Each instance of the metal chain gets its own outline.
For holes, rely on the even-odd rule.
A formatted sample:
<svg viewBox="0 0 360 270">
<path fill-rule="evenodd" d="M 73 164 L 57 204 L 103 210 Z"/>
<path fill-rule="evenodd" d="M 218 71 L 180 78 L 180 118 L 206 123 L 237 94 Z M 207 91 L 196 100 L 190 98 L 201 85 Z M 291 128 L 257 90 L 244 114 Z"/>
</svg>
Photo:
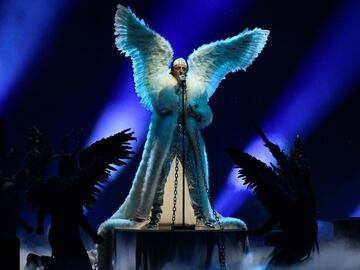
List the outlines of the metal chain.
<svg viewBox="0 0 360 270">
<path fill-rule="evenodd" d="M 203 163 L 201 159 L 200 141 L 198 131 L 199 130 L 195 130 L 196 141 L 197 145 L 198 153 L 200 160 L 200 164 L 202 176 L 207 195 L 213 215 L 214 215 L 216 222 L 219 226 L 221 231 L 220 236 L 219 242 L 218 242 L 220 267 L 221 270 L 226 270 L 226 258 L 225 249 L 224 238 L 223 231 L 224 233 L 224 228 L 220 221 L 219 217 L 213 206 L 211 199 L 209 187 L 206 180 L 206 176 L 204 167 Z"/>
<path fill-rule="evenodd" d="M 175 225 L 176 215 L 177 194 L 178 180 L 179 163 L 179 159 L 176 155 L 175 173 L 174 188 L 173 206 L 172 211 L 173 209 L 172 218 L 172 226 L 174 226 Z M 183 128 L 178 124 L 177 127 L 177 140 L 179 137 L 181 132 L 184 132 Z M 177 111 L 178 116 L 178 120 L 182 115 L 182 111 L 179 103 L 178 106 L 178 113 Z M 181 117 L 180 119 L 182 119 Z M 182 124 L 182 121 L 181 122 Z M 183 172 L 184 174 L 184 171 Z"/>
<path fill-rule="evenodd" d="M 172 225 L 175 225 L 176 213 L 177 195 L 178 178 L 179 164 L 179 160 L 177 156 L 176 159 L 175 172 L 174 189 L 173 206 L 172 221 Z"/>
<path fill-rule="evenodd" d="M 220 221 L 219 217 L 216 212 L 211 201 L 210 192 L 208 184 L 207 184 L 205 171 L 203 163 L 201 159 L 201 154 L 198 130 L 195 130 L 196 140 L 200 162 L 201 171 L 203 180 L 210 206 L 216 221 L 219 226 L 221 231 L 219 240 L 218 242 L 219 254 L 220 270 L 226 270 L 226 258 L 224 240 L 224 236 L 223 234 L 224 228 Z M 175 174 L 174 187 L 173 208 L 172 221 L 172 225 L 176 224 L 175 223 L 176 215 L 177 191 L 178 182 L 179 160 L 177 156 L 176 156 Z M 184 121 L 181 121 L 182 126 L 180 127 L 178 124 L 178 135 L 181 131 L 184 132 Z M 182 117 L 182 110 L 180 110 L 180 106 L 178 106 L 178 117 Z"/>
</svg>

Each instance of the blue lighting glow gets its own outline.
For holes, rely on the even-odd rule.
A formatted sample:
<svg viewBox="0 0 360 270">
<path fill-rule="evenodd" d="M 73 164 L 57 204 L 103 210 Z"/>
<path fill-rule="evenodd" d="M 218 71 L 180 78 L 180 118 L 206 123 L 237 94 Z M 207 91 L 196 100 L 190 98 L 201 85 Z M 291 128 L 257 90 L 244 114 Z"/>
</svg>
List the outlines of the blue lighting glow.
<svg viewBox="0 0 360 270">
<path fill-rule="evenodd" d="M 165 37 L 173 47 L 175 55 L 186 58 L 193 50 L 202 45 L 202 40 L 208 36 L 211 32 L 220 28 L 228 23 L 228 20 L 224 20 L 224 18 L 229 18 L 232 14 L 241 13 L 247 9 L 251 2 L 248 0 L 234 1 L 236 0 L 225 0 L 221 1 L 217 0 L 210 0 L 205 3 L 200 1 L 184 0 L 174 5 L 174 2 L 168 1 L 166 5 L 162 5 L 161 10 L 154 12 L 150 15 L 151 25 L 156 25 L 156 31 Z M 246 26 L 242 26 L 237 33 L 232 33 L 235 35 L 246 28 Z M 205 40 L 206 43 L 210 42 L 215 40 Z M 223 39 L 228 37 L 220 36 Z M 194 23 L 194 18 L 196 18 L 196 23 Z"/>
<path fill-rule="evenodd" d="M 61 1 L 53 0 L 7 0 L 0 7 L 0 114 L 2 111 L 7 97 L 11 92 L 17 81 L 28 67 L 31 61 L 44 43 L 46 44 L 46 34 L 56 30 L 55 25 L 59 15 L 69 4 L 68 0 Z"/>
<path fill-rule="evenodd" d="M 252 191 L 243 185 L 243 181 L 238 178 L 238 169 L 232 169 L 229 174 L 227 183 L 224 188 L 219 195 L 215 203 L 215 207 L 221 213 L 225 215 L 230 215 L 233 213 L 250 198 L 253 196 Z M 275 161 L 268 149 L 264 146 L 264 142 L 259 138 L 252 141 L 244 151 L 256 157 L 270 166 L 270 163 L 275 163 Z M 283 150 L 288 143 L 281 136 L 273 134 L 272 136 L 267 134 L 268 138 L 273 142 L 279 145 Z M 231 203 L 228 201 L 231 200 Z"/>
<path fill-rule="evenodd" d="M 261 264 L 260 266 L 256 266 L 249 269 L 250 270 L 265 270 L 266 269 L 266 265 L 262 266 Z"/>
<path fill-rule="evenodd" d="M 360 202 L 359 204 L 356 209 L 355 209 L 351 215 L 351 217 L 360 217 Z"/>
<path fill-rule="evenodd" d="M 293 79 L 291 80 L 282 97 L 277 103 L 262 126 L 267 134 L 277 134 L 281 137 L 291 140 L 299 133 L 305 139 L 327 115 L 349 95 L 353 89 L 352 85 L 357 82 L 360 74 L 360 28 L 356 27 L 360 22 L 360 1 L 346 1 L 345 6 L 339 7 L 336 16 L 332 17 L 309 54 L 304 59 Z M 217 199 L 215 205 L 216 209 L 226 215 L 231 215 L 239 208 L 244 200 L 238 198 L 240 194 L 229 196 L 226 190 L 236 190 L 232 173 L 231 172 L 226 186 Z M 263 150 L 256 149 L 251 154 L 259 158 Z M 283 149 L 289 148 L 289 143 L 283 143 Z"/>
<path fill-rule="evenodd" d="M 241 268 L 240 266 L 241 269 L 254 270 L 265 270 L 266 268 L 267 255 L 265 254 L 268 253 L 263 251 L 265 250 L 255 249 L 248 253 L 243 255 L 242 259 Z"/>
<path fill-rule="evenodd" d="M 124 77 L 120 77 L 116 89 L 121 89 L 116 97 L 109 103 L 99 119 L 96 127 L 93 131 L 87 145 L 89 145 L 98 140 L 104 137 L 110 136 L 120 131 L 131 127 L 131 130 L 135 133 L 134 135 L 137 139 L 137 141 L 132 141 L 131 144 L 133 149 L 131 150 L 136 152 L 143 142 L 145 138 L 150 119 L 150 113 L 141 107 L 139 100 L 135 92 L 133 82 L 129 81 L 127 84 L 123 84 L 126 78 L 132 77 L 132 70 L 128 70 Z M 118 167 L 118 171 L 112 173 L 110 180 L 111 181 L 115 178 L 118 173 L 121 172 L 124 167 Z"/>
</svg>

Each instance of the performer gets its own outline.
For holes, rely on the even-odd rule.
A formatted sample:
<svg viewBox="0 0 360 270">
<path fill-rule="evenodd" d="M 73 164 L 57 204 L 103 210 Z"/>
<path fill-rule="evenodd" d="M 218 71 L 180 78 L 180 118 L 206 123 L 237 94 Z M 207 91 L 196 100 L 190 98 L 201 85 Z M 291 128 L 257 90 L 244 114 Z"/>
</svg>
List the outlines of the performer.
<svg viewBox="0 0 360 270">
<path fill-rule="evenodd" d="M 151 223 L 156 226 L 160 217 L 163 193 L 163 189 L 172 160 L 176 155 L 181 161 L 180 148 L 178 135 L 184 127 L 186 156 L 185 171 L 189 185 L 189 190 L 192 206 L 197 220 L 209 226 L 214 222 L 216 213 L 212 211 L 205 185 L 209 185 L 208 164 L 204 142 L 199 131 L 210 124 L 212 120 L 212 112 L 207 102 L 217 88 L 220 82 L 228 73 L 246 69 L 262 50 L 265 45 L 269 31 L 256 28 L 252 30 L 246 30 L 234 37 L 201 46 L 190 55 L 187 62 L 181 58 L 176 59 L 169 70 L 169 65 L 172 61 L 173 51 L 168 41 L 152 30 L 129 9 L 119 4 L 115 19 L 116 46 L 124 54 L 131 57 L 133 64 L 135 85 L 136 91 L 144 107 L 152 112 L 152 117 L 141 161 L 135 176 L 130 192 L 125 201 L 114 215 L 100 226 L 99 231 L 105 238 L 105 243 L 99 246 L 99 257 L 100 269 L 108 269 L 110 265 L 109 256 L 112 252 L 112 230 L 119 227 L 134 226 L 138 223 L 147 219 L 152 209 Z M 232 224 L 239 228 L 246 229 L 245 223 L 238 219 L 232 218 L 225 218 L 217 214 L 222 224 Z M 183 77 L 186 73 L 185 112 L 185 124 L 181 122 L 182 99 L 181 92 Z"/>
<path fill-rule="evenodd" d="M 196 223 L 198 226 L 203 224 L 209 227 L 214 227 L 209 216 L 204 216 L 202 207 L 210 206 L 206 202 L 200 200 L 205 198 L 200 196 L 200 191 L 207 195 L 204 182 L 199 181 L 202 179 L 196 174 L 200 172 L 196 170 L 198 166 L 197 159 L 201 154 L 194 151 L 199 146 L 193 145 L 189 138 L 188 131 L 183 129 L 183 120 L 192 117 L 200 124 L 200 122 L 206 122 L 211 123 L 212 115 L 210 108 L 208 108 L 208 114 L 204 113 L 196 112 L 190 104 L 188 104 L 187 111 L 183 110 L 183 98 L 186 99 L 186 82 L 187 64 L 185 59 L 181 58 L 177 58 L 173 62 L 170 74 L 177 80 L 176 93 L 177 97 L 176 104 L 171 110 L 164 109 L 164 104 L 167 104 L 167 100 L 160 97 L 154 102 L 154 107 L 161 117 L 172 117 L 176 118 L 176 128 L 172 132 L 173 137 L 161 171 L 159 180 L 153 201 L 151 219 L 148 228 L 157 228 L 161 216 L 163 203 L 165 185 L 170 169 L 172 162 L 176 157 L 181 163 L 184 169 L 188 183 L 188 189 L 190 194 L 191 204 L 193 210 L 196 218 Z M 186 113 L 184 119 L 182 113 Z M 185 163 L 183 155 L 185 155 Z M 203 160 L 198 160 L 200 163 Z M 196 107 L 199 105 L 193 105 Z"/>
</svg>

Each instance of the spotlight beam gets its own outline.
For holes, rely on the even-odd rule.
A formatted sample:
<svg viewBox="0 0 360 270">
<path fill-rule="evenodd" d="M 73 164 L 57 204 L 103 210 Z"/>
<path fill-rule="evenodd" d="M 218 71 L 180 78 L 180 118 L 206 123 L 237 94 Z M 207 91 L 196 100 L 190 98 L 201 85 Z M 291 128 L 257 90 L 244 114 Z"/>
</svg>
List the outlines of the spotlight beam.
<svg viewBox="0 0 360 270">
<path fill-rule="evenodd" d="M 351 217 L 360 217 L 360 202 L 359 204 L 354 210 L 350 216 Z"/>
<path fill-rule="evenodd" d="M 22 74 L 28 69 L 31 62 L 38 53 L 48 34 L 52 31 L 56 30 L 55 25 L 58 20 L 59 15 L 69 6 L 69 0 L 60 1 L 54 0 L 8 0 L 2 4 L 0 12 L 0 113 L 3 113 L 7 98 L 11 93 L 15 86 L 17 81 L 21 78 Z"/>
<path fill-rule="evenodd" d="M 330 20 L 309 54 L 305 57 L 304 61 L 284 92 L 283 96 L 274 107 L 268 118 L 264 122 L 262 126 L 269 137 L 285 149 L 289 148 L 289 143 L 283 139 L 292 140 L 296 134 L 301 134 L 303 138 L 307 138 L 319 124 L 340 104 L 348 97 L 353 89 L 353 84 L 357 82 L 360 74 L 360 28 L 354 26 L 359 25 L 360 19 L 360 1 L 351 0 L 346 2 Z M 234 192 L 234 190 L 242 190 L 237 186 L 242 185 L 232 170 L 229 174 L 227 183 L 215 202 L 216 209 L 226 215 L 232 215 L 244 202 L 241 192 Z M 255 141 L 244 150 L 268 163 L 270 159 L 266 154 L 267 150 L 260 143 Z"/>
</svg>

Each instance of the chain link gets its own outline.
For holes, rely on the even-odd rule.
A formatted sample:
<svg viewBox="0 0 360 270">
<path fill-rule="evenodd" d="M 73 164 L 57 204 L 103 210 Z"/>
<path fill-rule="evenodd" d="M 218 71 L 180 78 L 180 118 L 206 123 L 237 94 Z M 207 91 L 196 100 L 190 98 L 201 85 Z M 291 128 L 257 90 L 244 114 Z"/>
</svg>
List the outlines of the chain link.
<svg viewBox="0 0 360 270">
<path fill-rule="evenodd" d="M 177 207 L 176 209 L 177 199 L 178 177 L 179 167 L 179 158 L 176 156 L 175 172 L 174 189 L 173 206 L 172 211 L 173 209 L 172 218 L 172 226 L 176 225 L 175 224 L 176 217 L 176 213 Z M 180 118 L 180 124 L 178 121 L 177 129 L 176 140 L 178 140 L 180 136 L 181 135 L 179 134 L 184 132 L 183 125 L 183 111 L 181 108 L 180 103 L 178 104 L 178 108 L 177 112 L 178 116 L 177 122 Z M 184 172 L 184 167 L 183 169 L 183 174 Z M 180 90 L 182 89 L 180 88 L 179 88 Z M 181 146 L 184 147 L 184 146 L 185 145 Z"/>
<path fill-rule="evenodd" d="M 179 164 L 179 160 L 177 156 L 176 159 L 175 172 L 174 189 L 173 206 L 172 221 L 172 225 L 175 225 L 176 213 L 177 196 L 178 178 Z"/>
<path fill-rule="evenodd" d="M 208 184 L 206 180 L 205 168 L 204 167 L 203 162 L 201 159 L 200 141 L 199 137 L 198 130 L 195 130 L 196 141 L 197 145 L 198 154 L 200 159 L 200 164 L 203 181 L 212 212 L 215 218 L 216 222 L 219 226 L 221 231 L 218 243 L 219 253 L 220 269 L 222 270 L 226 270 L 226 261 L 225 246 L 224 241 L 225 243 L 223 232 L 224 232 L 224 228 L 221 222 L 217 213 L 214 208 L 213 204 L 212 203 L 210 192 Z"/>
<path fill-rule="evenodd" d="M 213 206 L 211 199 L 209 187 L 206 180 L 206 176 L 203 162 L 201 159 L 201 154 L 198 130 L 195 130 L 196 140 L 198 153 L 200 160 L 200 164 L 203 181 L 206 192 L 210 205 L 213 214 L 217 223 L 221 230 L 220 235 L 218 242 L 218 248 L 220 267 L 221 270 L 226 270 L 226 258 L 225 249 L 224 238 L 223 231 L 224 233 L 224 228 L 220 221 L 219 217 Z M 178 182 L 179 160 L 176 155 L 175 175 L 174 186 L 173 208 L 172 221 L 172 225 L 176 224 L 175 223 L 176 215 L 177 193 Z M 180 106 L 178 108 L 178 117 L 182 116 L 181 125 L 181 129 L 179 124 L 178 127 L 178 134 L 185 132 L 184 127 L 184 115 L 180 115 L 184 112 L 184 106 L 181 111 Z M 183 173 L 185 173 L 184 170 L 185 169 L 183 166 Z M 185 105 L 183 100 L 182 106 Z M 200 190 L 200 184 L 199 187 Z"/>
</svg>

